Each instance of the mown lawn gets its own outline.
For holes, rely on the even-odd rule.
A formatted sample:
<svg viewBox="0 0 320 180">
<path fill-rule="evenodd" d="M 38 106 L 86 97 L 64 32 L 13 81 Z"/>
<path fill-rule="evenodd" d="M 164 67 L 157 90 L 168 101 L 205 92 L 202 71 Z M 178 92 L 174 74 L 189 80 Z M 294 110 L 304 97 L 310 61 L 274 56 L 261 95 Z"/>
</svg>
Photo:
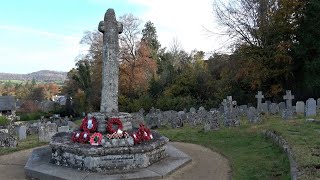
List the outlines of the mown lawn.
<svg viewBox="0 0 320 180">
<path fill-rule="evenodd" d="M 241 125 L 241 127 L 233 128 L 223 128 L 217 131 L 205 132 L 200 127 L 194 128 L 186 127 L 179 129 L 159 129 L 159 132 L 168 137 L 172 141 L 176 141 L 192 143 L 202 145 L 219 152 L 228 158 L 232 167 L 232 179 L 242 180 L 259 179 L 290 179 L 289 161 L 285 153 L 269 139 L 266 139 L 262 133 L 258 132 L 254 126 L 245 125 Z"/>
</svg>

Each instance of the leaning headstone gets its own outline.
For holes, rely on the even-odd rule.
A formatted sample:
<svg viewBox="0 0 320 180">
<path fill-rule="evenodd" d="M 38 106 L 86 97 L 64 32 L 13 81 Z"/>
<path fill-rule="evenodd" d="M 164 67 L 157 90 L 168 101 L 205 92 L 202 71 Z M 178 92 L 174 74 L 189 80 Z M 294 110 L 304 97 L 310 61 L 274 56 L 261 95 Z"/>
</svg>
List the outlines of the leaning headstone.
<svg viewBox="0 0 320 180">
<path fill-rule="evenodd" d="M 102 89 L 101 100 L 100 111 L 109 113 L 114 112 L 118 112 L 118 92 L 119 70 L 119 45 L 118 34 L 121 34 L 123 30 L 123 24 L 117 21 L 116 18 L 115 13 L 113 9 L 108 9 L 105 14 L 104 21 L 100 21 L 98 28 L 99 31 L 103 33 L 103 50 L 102 54 L 103 58 L 103 68 Z"/>
<path fill-rule="evenodd" d="M 258 109 L 257 111 L 255 107 L 249 107 L 248 111 L 247 112 L 247 117 L 250 123 L 257 123 L 261 121 L 260 115 Z"/>
<path fill-rule="evenodd" d="M 307 117 L 310 116 L 315 116 L 316 114 L 316 102 L 313 98 L 309 98 L 306 102 L 305 114 Z"/>
<path fill-rule="evenodd" d="M 50 142 L 53 135 L 55 135 L 57 132 L 57 125 L 54 123 L 47 123 L 45 124 L 41 126 L 40 125 L 39 132 L 39 141 L 42 142 Z"/>
<path fill-rule="evenodd" d="M 303 101 L 297 101 L 296 104 L 296 113 L 299 114 L 303 114 L 305 111 L 305 105 Z"/>
<path fill-rule="evenodd" d="M 26 132 L 27 130 L 26 126 L 21 126 L 19 127 L 18 128 L 18 136 L 19 140 L 23 140 L 26 139 L 26 134 L 27 136 Z"/>
<path fill-rule="evenodd" d="M 262 91 L 258 91 L 258 94 L 254 96 L 256 97 L 254 98 L 257 98 L 257 107 L 258 111 L 260 111 L 262 102 L 262 100 L 264 97 L 264 95 L 262 95 Z"/>
<path fill-rule="evenodd" d="M 278 104 L 274 103 L 271 103 L 269 106 L 269 113 L 273 115 L 277 114 L 279 112 L 279 108 Z"/>
</svg>

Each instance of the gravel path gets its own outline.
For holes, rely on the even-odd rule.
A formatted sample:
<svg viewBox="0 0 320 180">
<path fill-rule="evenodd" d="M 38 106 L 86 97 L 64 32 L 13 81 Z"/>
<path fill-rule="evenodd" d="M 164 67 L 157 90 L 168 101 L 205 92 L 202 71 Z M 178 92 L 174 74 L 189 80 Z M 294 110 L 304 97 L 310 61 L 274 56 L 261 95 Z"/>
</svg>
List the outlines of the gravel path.
<svg viewBox="0 0 320 180">
<path fill-rule="evenodd" d="M 201 146 L 193 144 L 176 142 L 169 142 L 180 150 L 192 157 L 192 161 L 169 176 L 164 179 L 167 180 L 174 180 L 178 179 L 189 180 L 227 180 L 231 179 L 230 176 L 231 169 L 229 165 L 228 160 L 224 157 L 217 153 Z M 3 156 L 0 156 L 0 180 L 21 180 L 25 179 L 24 167 L 29 156 L 33 149 L 21 151 Z"/>
<path fill-rule="evenodd" d="M 192 162 L 181 168 L 175 172 L 165 179 L 168 180 L 174 180 L 178 179 L 189 180 L 227 180 L 231 179 L 231 169 L 228 160 L 223 156 L 209 149 L 199 145 L 186 143 L 176 142 L 172 142 L 173 145 L 190 156 L 192 158 Z"/>
</svg>

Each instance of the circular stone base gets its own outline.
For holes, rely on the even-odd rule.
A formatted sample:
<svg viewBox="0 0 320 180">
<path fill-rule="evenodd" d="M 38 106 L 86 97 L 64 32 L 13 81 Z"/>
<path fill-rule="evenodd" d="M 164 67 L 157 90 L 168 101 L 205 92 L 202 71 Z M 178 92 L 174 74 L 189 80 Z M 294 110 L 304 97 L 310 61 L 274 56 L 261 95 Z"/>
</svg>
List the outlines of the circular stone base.
<svg viewBox="0 0 320 180">
<path fill-rule="evenodd" d="M 75 179 L 79 180 L 102 179 L 106 180 L 117 179 L 153 179 L 162 178 L 170 174 L 184 165 L 190 162 L 191 158 L 187 155 L 181 151 L 177 149 L 171 145 L 167 145 L 166 154 L 167 152 L 168 156 L 146 168 L 138 168 L 131 172 L 118 174 L 107 175 L 103 173 L 81 171 L 71 168 L 59 166 L 49 163 L 51 156 L 51 148 L 49 147 L 40 148 L 33 151 L 28 160 L 25 167 L 24 166 L 26 177 L 29 179 Z"/>
<path fill-rule="evenodd" d="M 101 172 L 109 174 L 128 172 L 138 168 L 145 168 L 167 156 L 166 151 L 166 146 L 169 140 L 165 137 L 154 131 L 152 133 L 154 138 L 150 141 L 133 146 L 115 147 L 110 147 L 94 146 L 87 144 L 75 143 L 71 141 L 71 133 L 61 132 L 63 133 L 58 133 L 52 137 L 52 141 L 49 143 L 52 150 L 52 153 L 50 162 L 57 165 L 62 166 L 69 167 L 80 170 L 92 172 Z"/>
</svg>

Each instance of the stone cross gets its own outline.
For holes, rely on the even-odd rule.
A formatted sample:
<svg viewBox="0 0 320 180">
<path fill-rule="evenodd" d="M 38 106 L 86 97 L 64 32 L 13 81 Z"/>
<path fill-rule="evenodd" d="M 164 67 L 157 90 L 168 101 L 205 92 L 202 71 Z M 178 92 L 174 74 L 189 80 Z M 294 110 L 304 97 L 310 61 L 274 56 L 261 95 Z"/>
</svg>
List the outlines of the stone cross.
<svg viewBox="0 0 320 180">
<path fill-rule="evenodd" d="M 222 100 L 224 101 L 220 104 L 222 104 L 224 108 L 224 112 L 228 111 L 227 110 L 227 100 L 225 99 Z"/>
<path fill-rule="evenodd" d="M 284 96 L 283 97 L 284 100 L 286 100 L 286 105 L 287 109 L 290 109 L 291 111 L 292 107 L 292 100 L 294 99 L 294 95 L 291 94 L 291 90 L 286 90 L 286 95 Z"/>
<path fill-rule="evenodd" d="M 258 94 L 254 96 L 256 97 L 254 98 L 257 98 L 257 109 L 260 111 L 261 110 L 262 100 L 264 97 L 264 95 L 262 95 L 262 91 L 258 91 Z"/>
<path fill-rule="evenodd" d="M 102 82 L 102 86 L 101 99 L 100 112 L 108 112 L 106 113 L 114 112 L 118 112 L 118 92 L 119 70 L 119 39 L 118 35 L 122 33 L 123 29 L 123 23 L 117 22 L 114 10 L 112 9 L 108 9 L 105 14 L 104 21 L 100 21 L 98 28 L 99 31 L 103 33 L 103 59 Z"/>
</svg>

